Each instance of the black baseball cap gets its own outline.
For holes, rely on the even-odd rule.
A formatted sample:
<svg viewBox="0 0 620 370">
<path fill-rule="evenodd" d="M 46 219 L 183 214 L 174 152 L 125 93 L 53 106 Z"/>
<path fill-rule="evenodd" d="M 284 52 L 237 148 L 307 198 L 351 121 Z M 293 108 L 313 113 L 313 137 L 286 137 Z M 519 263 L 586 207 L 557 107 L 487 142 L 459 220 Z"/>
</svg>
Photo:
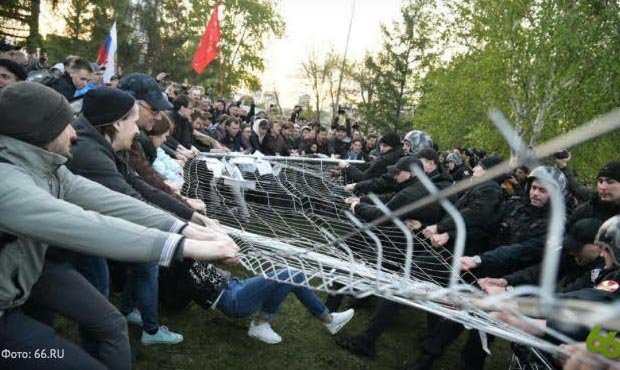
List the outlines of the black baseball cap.
<svg viewBox="0 0 620 370">
<path fill-rule="evenodd" d="M 597 233 L 603 222 L 601 220 L 593 218 L 587 218 L 578 221 L 571 227 L 566 238 L 565 239 L 563 245 L 571 252 L 579 252 L 585 244 L 593 244 Z"/>
<path fill-rule="evenodd" d="M 144 100 L 156 110 L 161 111 L 171 110 L 173 107 L 171 103 L 165 98 L 160 86 L 154 78 L 145 74 L 133 73 L 124 77 L 119 83 L 118 88 L 126 91 L 133 95 L 136 100 Z"/>
<path fill-rule="evenodd" d="M 397 175 L 401 171 L 414 172 L 411 168 L 413 166 L 417 166 L 421 169 L 423 169 L 423 165 L 419 158 L 410 154 L 409 156 L 405 156 L 400 158 L 396 163 L 396 164 L 388 166 L 387 169 L 388 176 L 392 177 Z"/>
</svg>

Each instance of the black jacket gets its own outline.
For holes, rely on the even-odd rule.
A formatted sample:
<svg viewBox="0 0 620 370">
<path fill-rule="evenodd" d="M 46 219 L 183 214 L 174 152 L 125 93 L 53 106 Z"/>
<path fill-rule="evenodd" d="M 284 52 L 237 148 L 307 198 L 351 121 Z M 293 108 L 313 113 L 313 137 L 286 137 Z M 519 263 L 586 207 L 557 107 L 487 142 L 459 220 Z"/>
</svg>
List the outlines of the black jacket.
<svg viewBox="0 0 620 370">
<path fill-rule="evenodd" d="M 568 223 L 570 228 L 573 224 L 582 219 L 589 218 L 595 218 L 604 221 L 616 215 L 620 214 L 620 204 L 616 204 L 601 201 L 599 196 L 598 196 L 576 208 L 573 212 Z"/>
<path fill-rule="evenodd" d="M 152 204 L 170 212 L 185 220 L 189 220 L 193 214 L 192 210 L 166 193 L 150 185 L 141 178 L 132 170 L 123 156 L 115 153 L 112 147 L 105 139 L 85 118 L 81 117 L 74 125 L 78 134 L 78 139 L 72 146 L 73 159 L 67 165 L 74 174 L 80 175 L 105 186 L 110 189 L 133 197 Z"/>
<path fill-rule="evenodd" d="M 503 199 L 503 195 L 500 187 L 498 183 L 494 181 L 486 181 L 468 190 L 456 201 L 455 206 L 461 214 L 464 220 L 467 232 L 466 251 L 466 255 L 474 255 L 486 250 L 488 247 L 490 240 L 496 229 Z M 456 226 L 453 219 L 447 215 L 437 224 L 437 232 L 442 233 L 448 232 L 450 240 L 454 240 L 456 235 Z"/>
<path fill-rule="evenodd" d="M 225 129 L 224 133 L 220 139 L 219 142 L 230 150 L 234 152 L 237 152 L 242 151 L 241 132 L 238 132 L 236 136 L 235 137 L 231 137 L 228 132 Z"/>
<path fill-rule="evenodd" d="M 53 81 L 53 82 L 48 86 L 64 96 L 65 98 L 69 100 L 73 98 L 75 93 L 76 89 L 69 74 L 65 72 L 65 73 L 58 78 Z"/>
<path fill-rule="evenodd" d="M 358 166 L 356 165 L 351 165 L 345 168 L 345 174 L 348 182 L 358 183 L 362 181 L 374 179 L 378 178 L 387 172 L 387 167 L 396 163 L 405 154 L 401 149 L 395 149 L 385 154 L 379 158 L 369 163 Z M 368 184 L 363 184 L 359 186 L 363 188 Z M 359 191 L 358 187 L 356 184 L 356 191 Z"/>
<path fill-rule="evenodd" d="M 532 206 L 528 198 L 527 202 L 520 201 L 507 205 L 500 221 L 497 234 L 491 243 L 497 247 L 480 255 L 482 261 L 481 265 L 486 276 L 500 276 L 510 272 L 519 270 L 536 263 L 540 262 L 544 249 L 549 217 L 549 206 L 539 207 Z"/>
<path fill-rule="evenodd" d="M 190 149 L 193 144 L 193 129 L 191 123 L 186 118 L 181 116 L 178 112 L 174 111 L 172 115 L 175 125 L 174 129 L 170 136 L 174 138 L 177 142 L 185 147 L 185 148 Z M 176 150 L 176 147 L 172 148 Z"/>
<path fill-rule="evenodd" d="M 429 193 L 419 180 L 415 177 L 398 186 L 398 191 L 392 195 L 380 197 L 382 201 L 386 202 L 386 206 L 391 210 L 396 210 L 405 205 L 410 204 L 428 195 Z M 440 220 L 443 215 L 441 206 L 436 202 L 419 209 L 407 213 L 399 218 L 404 219 L 412 219 L 420 221 L 423 224 L 434 224 Z M 378 207 L 371 203 L 367 197 L 363 197 L 360 202 L 355 208 L 355 214 L 366 222 L 370 222 L 383 216 L 384 214 Z M 431 179 L 440 190 L 450 186 L 452 182 L 450 177 L 437 173 L 430 174 Z"/>
<path fill-rule="evenodd" d="M 270 156 L 276 156 L 276 138 L 272 136 L 271 132 L 269 130 L 263 139 L 262 143 L 261 143 L 257 134 L 252 131 L 250 138 L 250 143 L 254 151 L 258 151 L 265 155 Z"/>
<path fill-rule="evenodd" d="M 468 178 L 472 176 L 472 170 L 463 165 L 456 165 L 454 169 L 455 170 L 449 171 L 449 172 L 453 179 L 458 182 L 462 180 L 463 179 Z"/>
<path fill-rule="evenodd" d="M 345 159 L 347 151 L 350 149 L 350 142 L 346 142 L 338 139 L 339 138 L 333 137 L 328 143 L 328 154 L 331 155 L 339 155 L 341 159 Z"/>
</svg>

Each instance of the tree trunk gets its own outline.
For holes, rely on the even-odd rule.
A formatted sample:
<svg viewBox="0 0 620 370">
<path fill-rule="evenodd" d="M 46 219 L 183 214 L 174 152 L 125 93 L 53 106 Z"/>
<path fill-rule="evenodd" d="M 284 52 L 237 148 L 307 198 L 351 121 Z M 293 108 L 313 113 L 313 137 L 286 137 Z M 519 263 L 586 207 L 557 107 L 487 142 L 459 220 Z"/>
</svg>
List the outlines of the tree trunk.
<svg viewBox="0 0 620 370">
<path fill-rule="evenodd" d="M 27 41 L 27 49 L 30 51 L 39 47 L 41 47 L 41 37 L 39 33 L 40 1 L 42 0 L 31 0 L 30 7 L 30 17 L 28 18 L 29 34 Z"/>
</svg>

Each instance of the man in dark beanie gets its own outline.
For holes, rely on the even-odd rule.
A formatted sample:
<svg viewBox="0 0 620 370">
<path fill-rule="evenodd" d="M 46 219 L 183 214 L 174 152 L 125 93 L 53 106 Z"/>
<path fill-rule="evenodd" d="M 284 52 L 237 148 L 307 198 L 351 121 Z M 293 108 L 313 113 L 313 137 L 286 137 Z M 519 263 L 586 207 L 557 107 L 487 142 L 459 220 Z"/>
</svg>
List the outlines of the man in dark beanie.
<svg viewBox="0 0 620 370">
<path fill-rule="evenodd" d="M 579 220 L 585 218 L 595 218 L 603 221 L 620 213 L 620 161 L 611 161 L 603 166 L 600 170 L 597 176 L 597 196 L 581 205 L 575 209 L 569 220 L 569 225 L 573 224 Z"/>
<path fill-rule="evenodd" d="M 503 161 L 500 157 L 496 156 L 490 156 L 482 159 L 478 162 L 478 165 L 485 171 L 490 169 L 501 163 Z"/>
<path fill-rule="evenodd" d="M 17 82 L 21 81 L 25 81 L 28 77 L 26 71 L 23 66 L 11 60 L 7 59 L 0 59 L 0 91 L 4 88 L 9 86 Z"/>
<path fill-rule="evenodd" d="M 126 319 L 77 272 L 67 267 L 46 259 L 47 248 L 52 245 L 79 252 L 118 260 L 169 265 L 175 258 L 180 260 L 184 257 L 206 260 L 234 257 L 237 248 L 233 241 L 218 235 L 205 235 L 206 231 L 186 224 L 165 212 L 118 193 L 71 173 L 65 166 L 70 153 L 70 143 L 77 137 L 70 123 L 74 114 L 65 98 L 46 86 L 28 82 L 20 82 L 1 90 L 0 95 L 0 110 L 3 114 L 0 136 L 0 271 L 0 339 L 4 350 L 30 352 L 43 348 L 53 348 L 63 353 L 63 359 L 55 359 L 54 369 L 129 369 L 131 365 Z M 59 314 L 81 325 L 100 346 L 95 359 L 53 331 L 51 322 L 43 323 L 32 318 L 21 309 L 26 302 L 42 310 Z M 2 368 L 34 369 L 44 367 L 39 359 L 31 358 L 3 359 Z M 200 241 L 215 236 L 219 242 Z M 186 238 L 175 233 L 181 230 Z M 45 311 L 43 317 L 50 317 Z"/>
<path fill-rule="evenodd" d="M 387 173 L 387 167 L 396 163 L 400 157 L 404 156 L 400 137 L 395 133 L 389 133 L 380 138 L 379 144 L 380 152 L 380 157 L 372 162 L 353 165 L 345 161 L 339 161 L 339 168 L 344 170 L 346 181 L 351 183 L 344 189 L 353 192 L 367 192 L 359 190 L 365 186 L 357 187 L 357 183 L 368 181 L 375 182 L 380 181 L 381 176 Z M 388 177 L 382 181 L 394 186 L 393 177 Z"/>
</svg>

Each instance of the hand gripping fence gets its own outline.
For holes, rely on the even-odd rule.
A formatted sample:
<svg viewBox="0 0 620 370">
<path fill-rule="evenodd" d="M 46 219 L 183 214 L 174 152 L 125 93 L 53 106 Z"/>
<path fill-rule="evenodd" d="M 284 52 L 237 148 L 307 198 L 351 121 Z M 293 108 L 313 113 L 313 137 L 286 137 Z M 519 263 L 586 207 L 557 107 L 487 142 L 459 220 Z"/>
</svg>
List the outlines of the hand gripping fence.
<svg viewBox="0 0 620 370">
<path fill-rule="evenodd" d="M 412 168 L 416 175 L 429 192 L 428 196 L 392 211 L 375 195 L 368 197 L 382 214 L 371 221 L 359 220 L 342 200 L 352 195 L 343 189 L 342 177 L 336 176 L 338 160 L 316 158 L 275 157 L 203 153 L 186 164 L 184 190 L 189 196 L 203 199 L 207 205 L 207 215 L 219 220 L 239 245 L 241 264 L 251 272 L 265 275 L 283 267 L 303 272 L 306 278 L 300 283 L 286 282 L 333 294 L 346 294 L 358 297 L 374 295 L 445 317 L 462 324 L 469 329 L 491 334 L 528 347 L 545 364 L 540 351 L 563 357 L 568 355 L 555 344 L 527 333 L 516 326 L 500 320 L 492 311 L 503 311 L 524 322 L 528 320 L 526 316 L 576 322 L 588 326 L 602 324 L 604 328 L 616 330 L 620 329 L 620 303 L 609 305 L 555 298 L 555 288 L 565 216 L 563 195 L 553 186 L 548 186 L 552 211 L 544 251 L 542 275 L 539 286 L 520 286 L 511 291 L 491 296 L 484 295 L 474 283 L 473 274 L 460 271 L 460 259 L 463 255 L 466 237 L 464 220 L 447 198 L 524 164 L 533 169 L 544 158 L 561 149 L 568 148 L 610 132 L 620 127 L 620 110 L 617 109 L 531 150 L 524 145 L 505 118 L 497 111 L 490 112 L 490 118 L 512 149 L 516 159 L 511 163 L 504 162 L 487 171 L 483 176 L 460 182 L 442 191 L 437 190 L 421 169 Z M 410 231 L 399 217 L 428 205 L 437 201 L 449 216 L 453 218 L 457 227 L 453 254 L 444 248 L 436 249 L 417 231 Z M 571 343 L 572 339 L 545 327 L 545 334 L 563 343 Z M 517 357 L 512 363 L 516 369 L 522 364 Z M 539 181 L 548 184 L 553 180 L 542 177 Z"/>
</svg>

